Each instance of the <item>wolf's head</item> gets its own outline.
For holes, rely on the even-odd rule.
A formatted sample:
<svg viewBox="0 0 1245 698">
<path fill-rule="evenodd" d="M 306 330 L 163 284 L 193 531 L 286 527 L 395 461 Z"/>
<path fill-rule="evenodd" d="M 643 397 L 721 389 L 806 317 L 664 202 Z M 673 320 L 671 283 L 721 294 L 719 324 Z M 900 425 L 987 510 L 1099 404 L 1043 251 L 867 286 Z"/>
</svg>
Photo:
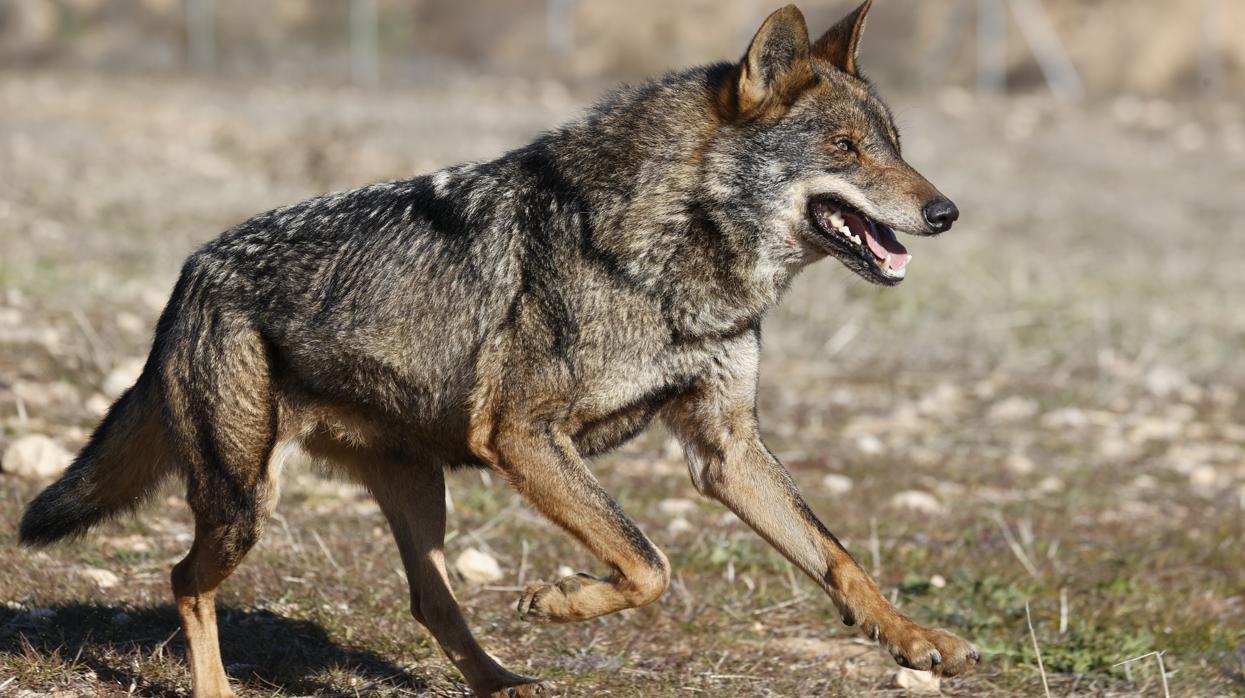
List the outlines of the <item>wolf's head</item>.
<svg viewBox="0 0 1245 698">
<path fill-rule="evenodd" d="M 803 14 L 792 4 L 773 13 L 764 22 L 721 90 L 718 100 L 723 124 L 705 156 L 707 183 L 717 202 L 736 220 L 763 232 L 767 247 L 777 246 L 805 263 L 830 254 L 870 282 L 892 286 L 903 280 L 911 256 L 896 237 L 895 231 L 931 236 L 948 230 L 960 214 L 954 204 L 904 161 L 892 114 L 857 68 L 857 47 L 871 2 L 866 2 L 811 44 Z"/>
</svg>

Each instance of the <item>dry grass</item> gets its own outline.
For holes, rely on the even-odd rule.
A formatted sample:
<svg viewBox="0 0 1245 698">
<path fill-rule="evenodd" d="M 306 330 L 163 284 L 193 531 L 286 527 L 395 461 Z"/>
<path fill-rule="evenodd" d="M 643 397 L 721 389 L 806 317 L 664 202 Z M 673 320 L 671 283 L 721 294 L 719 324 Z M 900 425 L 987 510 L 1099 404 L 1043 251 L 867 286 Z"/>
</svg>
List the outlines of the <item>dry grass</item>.
<svg viewBox="0 0 1245 698">
<path fill-rule="evenodd" d="M 1240 393 L 1245 372 L 1232 353 L 1245 342 L 1245 280 L 1232 260 L 1245 235 L 1245 163 L 1240 108 L 1190 104 L 1135 120 L 1127 102 L 1059 111 L 1041 102 L 975 103 L 954 95 L 896 98 L 910 158 L 961 204 L 966 217 L 951 236 L 915 243 L 911 279 L 897 291 L 863 286 L 831 263 L 809 270 L 768 325 L 760 410 L 771 446 L 787 461 L 815 506 L 908 614 L 976 640 L 988 658 L 977 674 L 941 685 L 948 695 L 1038 695 L 1046 675 L 1051 695 L 1245 694 L 1245 431 Z M 229 83 L 178 83 L 71 75 L 0 73 L 0 444 L 33 431 L 76 448 L 97 417 L 100 387 L 114 365 L 141 354 L 181 258 L 197 244 L 249 214 L 315 193 L 488 155 L 524 140 L 572 111 L 576 101 L 554 86 L 474 83 L 452 91 L 381 94 L 323 88 L 292 91 Z M 889 660 L 845 629 L 812 585 L 722 508 L 697 499 L 665 436 L 654 432 L 596 465 L 602 481 L 668 553 L 677 573 L 672 590 L 651 608 L 567 627 L 532 627 L 515 619 L 513 586 L 554 575 L 558 565 L 601 571 L 578 547 L 480 473 L 455 473 L 450 557 L 471 546 L 496 556 L 506 576 L 492 587 L 457 585 L 474 627 L 512 668 L 554 680 L 571 696 L 849 695 L 892 692 Z M 375 506 L 357 492 L 295 469 L 268 534 L 222 591 L 222 637 L 228 670 L 244 695 L 462 695 L 463 687 L 429 638 L 408 618 L 397 554 Z M 173 496 L 78 543 L 33 553 L 14 547 L 15 521 L 39 485 L 0 474 L 0 694 L 186 695 L 189 681 L 166 574 L 190 542 L 186 507 Z M 82 574 L 89 567 L 113 571 L 122 582 L 105 590 Z M 1120 662 L 1159 651 L 1167 673 L 1155 661 Z"/>
</svg>

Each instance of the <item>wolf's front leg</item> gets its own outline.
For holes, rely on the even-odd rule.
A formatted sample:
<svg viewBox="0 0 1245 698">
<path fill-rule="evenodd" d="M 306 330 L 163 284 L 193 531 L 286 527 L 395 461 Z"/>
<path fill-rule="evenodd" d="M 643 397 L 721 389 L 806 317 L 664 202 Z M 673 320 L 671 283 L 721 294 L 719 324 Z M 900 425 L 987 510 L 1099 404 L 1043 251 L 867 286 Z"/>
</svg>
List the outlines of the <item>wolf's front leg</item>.
<svg viewBox="0 0 1245 698">
<path fill-rule="evenodd" d="M 529 425 L 507 420 L 494 426 L 486 456 L 491 465 L 538 510 L 585 545 L 599 559 L 609 565 L 611 572 L 602 578 L 580 573 L 555 582 L 531 584 L 519 601 L 518 611 L 525 620 L 543 623 L 580 621 L 621 610 L 646 605 L 656 600 L 670 584 L 669 561 L 603 489 L 581 459 L 569 437 L 550 426 Z"/>
<path fill-rule="evenodd" d="M 931 670 L 951 677 L 975 666 L 980 657 L 974 646 L 947 632 L 925 628 L 905 617 L 887 601 L 871 578 L 817 518 L 798 491 L 789 473 L 760 441 L 753 404 L 756 361 L 748 361 L 745 346 L 732 362 L 723 362 L 722 371 L 666 408 L 664 418 L 684 443 L 693 482 L 701 492 L 722 502 L 785 556 L 826 590 L 847 624 L 854 624 L 889 650 L 899 664 L 910 668 Z"/>
</svg>

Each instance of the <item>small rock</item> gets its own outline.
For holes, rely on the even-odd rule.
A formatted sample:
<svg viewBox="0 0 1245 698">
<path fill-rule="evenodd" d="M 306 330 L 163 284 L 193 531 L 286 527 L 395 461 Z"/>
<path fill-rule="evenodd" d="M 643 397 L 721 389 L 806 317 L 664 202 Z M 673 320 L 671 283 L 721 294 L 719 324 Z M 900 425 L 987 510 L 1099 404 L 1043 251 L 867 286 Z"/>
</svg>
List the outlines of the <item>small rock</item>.
<svg viewBox="0 0 1245 698">
<path fill-rule="evenodd" d="M 667 527 L 668 532 L 676 535 L 688 532 L 694 529 L 694 526 L 686 519 L 680 516 L 671 520 Z"/>
<path fill-rule="evenodd" d="M 865 433 L 860 435 L 856 438 L 855 445 L 860 452 L 867 455 L 877 455 L 884 452 L 885 446 L 882 441 L 872 434 Z"/>
<path fill-rule="evenodd" d="M 1180 391 L 1190 383 L 1188 377 L 1181 370 L 1168 366 L 1155 366 L 1146 373 L 1145 380 L 1145 386 L 1150 393 L 1161 398 L 1170 396 Z"/>
<path fill-rule="evenodd" d="M 1220 483 L 1220 477 L 1219 473 L 1213 466 L 1207 465 L 1201 465 L 1192 469 L 1189 473 L 1189 482 L 1191 487 L 1198 490 L 1209 491 L 1217 488 Z"/>
<path fill-rule="evenodd" d="M 1040 481 L 1037 486 L 1038 491 L 1049 494 L 1053 494 L 1061 492 L 1066 488 L 1065 484 L 1060 478 L 1053 476 L 1049 476 Z"/>
<path fill-rule="evenodd" d="M 1012 472 L 1018 475 L 1027 475 L 1033 472 L 1036 466 L 1032 460 L 1026 454 L 1019 452 L 1014 452 L 1007 457 L 1005 461 L 1005 466 Z"/>
<path fill-rule="evenodd" d="M 658 505 L 658 509 L 661 513 L 669 515 L 680 516 L 686 515 L 696 511 L 697 507 L 696 503 L 692 500 L 680 498 L 669 498 L 661 501 Z"/>
<path fill-rule="evenodd" d="M 123 360 L 106 376 L 101 386 L 101 390 L 105 396 L 115 399 L 137 382 L 145 364 L 145 359 L 135 357 Z"/>
<path fill-rule="evenodd" d="M 838 497 L 846 494 L 852 491 L 853 483 L 850 477 L 836 473 L 831 473 L 821 479 L 821 487 L 828 493 Z"/>
<path fill-rule="evenodd" d="M 898 493 L 892 497 L 891 503 L 893 507 L 904 508 L 926 514 L 942 514 L 946 511 L 944 506 L 931 494 L 915 490 L 910 490 Z"/>
<path fill-rule="evenodd" d="M 113 587 L 120 583 L 120 578 L 112 572 L 104 569 L 91 567 L 89 568 L 84 568 L 78 571 L 79 575 L 94 582 L 101 589 L 108 589 Z"/>
<path fill-rule="evenodd" d="M 939 693 L 941 689 L 940 684 L 940 678 L 931 672 L 900 668 L 894 676 L 893 685 L 904 690 L 916 693 Z"/>
<path fill-rule="evenodd" d="M 464 579 L 475 584 L 488 584 L 500 580 L 504 575 L 497 561 L 493 556 L 474 548 L 468 548 L 461 552 L 455 562 L 455 568 Z"/>
<path fill-rule="evenodd" d="M 942 589 L 946 587 L 947 583 L 946 578 L 939 574 L 934 574 L 930 579 L 930 586 L 937 589 Z"/>
<path fill-rule="evenodd" d="M 31 434 L 15 440 L 5 451 L 0 464 L 4 471 L 21 477 L 35 479 L 48 478 L 58 475 L 67 468 L 72 458 L 70 454 L 58 444 L 46 436 L 35 434 Z"/>
<path fill-rule="evenodd" d="M 84 403 L 84 407 L 89 414 L 100 418 L 106 414 L 112 403 L 113 402 L 100 393 L 96 392 L 91 395 Z"/>
<path fill-rule="evenodd" d="M 575 570 L 569 566 L 565 565 L 559 565 L 556 570 L 555 574 L 559 579 L 575 575 Z"/>
<path fill-rule="evenodd" d="M 999 401 L 990 406 L 986 417 L 993 422 L 1015 422 L 1031 418 L 1038 413 L 1038 405 L 1035 400 L 1014 396 Z"/>
<path fill-rule="evenodd" d="M 121 311 L 115 318 L 115 323 L 118 328 L 130 334 L 141 334 L 147 330 L 147 324 L 143 319 L 136 315 L 126 311 Z"/>
</svg>

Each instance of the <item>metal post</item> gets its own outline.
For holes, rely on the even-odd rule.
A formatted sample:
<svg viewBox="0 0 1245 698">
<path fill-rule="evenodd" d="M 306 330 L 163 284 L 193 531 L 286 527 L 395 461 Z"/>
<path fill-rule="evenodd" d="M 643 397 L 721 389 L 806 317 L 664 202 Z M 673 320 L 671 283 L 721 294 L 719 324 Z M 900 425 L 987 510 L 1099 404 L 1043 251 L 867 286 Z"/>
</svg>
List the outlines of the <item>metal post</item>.
<svg viewBox="0 0 1245 698">
<path fill-rule="evenodd" d="M 1078 73 L 1065 51 L 1056 31 L 1038 0 L 1008 0 L 1021 31 L 1050 87 L 1057 97 L 1069 101 L 1076 101 L 1084 95 L 1084 89 Z"/>
<path fill-rule="evenodd" d="M 575 24 L 574 20 L 575 0 L 546 0 L 547 40 L 547 47 L 552 54 L 561 57 L 567 57 L 572 53 L 574 46 L 574 34 Z"/>
<path fill-rule="evenodd" d="M 214 0 L 185 0 L 184 10 L 186 23 L 188 54 L 188 62 L 193 69 L 207 71 L 213 68 L 215 61 Z"/>
<path fill-rule="evenodd" d="M 1199 44 L 1199 70 L 1203 90 L 1213 94 L 1221 94 L 1225 83 L 1224 66 L 1224 29 L 1225 25 L 1224 4 L 1221 0 L 1202 0 L 1200 4 L 1201 20 L 1201 40 Z"/>
<path fill-rule="evenodd" d="M 350 13 L 351 48 L 351 76 L 353 82 L 369 86 L 376 85 L 379 81 L 378 11 L 377 0 L 351 0 Z"/>
<path fill-rule="evenodd" d="M 993 94 L 1003 92 L 1006 88 L 1007 34 L 1007 18 L 1005 0 L 978 0 L 977 25 L 977 86 L 979 92 Z"/>
</svg>

